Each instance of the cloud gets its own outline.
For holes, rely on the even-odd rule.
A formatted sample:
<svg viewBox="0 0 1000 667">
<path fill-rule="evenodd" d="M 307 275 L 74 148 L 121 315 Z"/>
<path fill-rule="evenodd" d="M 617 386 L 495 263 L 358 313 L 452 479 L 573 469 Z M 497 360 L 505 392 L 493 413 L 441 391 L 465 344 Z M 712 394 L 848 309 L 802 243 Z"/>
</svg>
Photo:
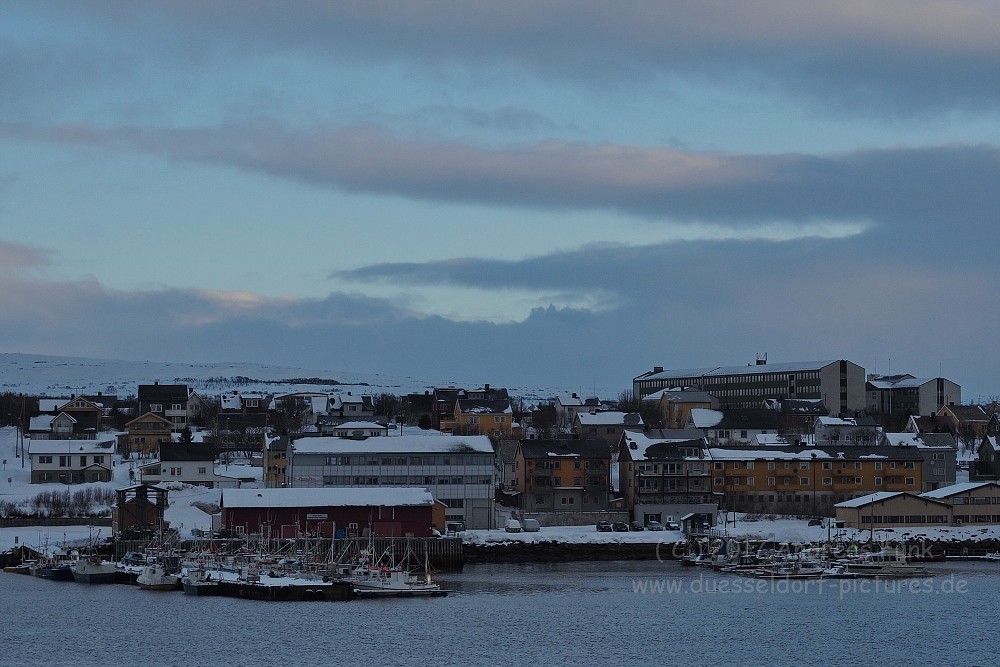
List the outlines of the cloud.
<svg viewBox="0 0 1000 667">
<path fill-rule="evenodd" d="M 437 202 L 568 210 L 609 210 L 652 219 L 718 223 L 736 227 L 778 221 L 808 224 L 823 220 L 851 224 L 873 222 L 912 230 L 945 223 L 971 225 L 985 233 L 1000 211 L 993 185 L 1000 181 L 1000 149 L 990 144 L 860 150 L 841 154 L 740 154 L 686 151 L 669 148 L 554 141 L 487 149 L 451 140 L 400 137 L 378 128 L 362 127 L 292 131 L 273 123 L 176 130 L 148 130 L 132 127 L 102 128 L 79 124 L 47 128 L 8 123 L 0 125 L 0 136 L 95 145 L 159 155 L 169 159 L 225 165 L 326 187 Z"/>
<path fill-rule="evenodd" d="M 26 269 L 46 266 L 52 263 L 52 253 L 44 249 L 0 241 L 0 273 L 9 273 L 18 272 Z"/>
<path fill-rule="evenodd" d="M 985 0 L 842 0 L 810 4 L 795 0 L 717 0 L 697 2 L 650 0 L 625 3 L 514 0 L 470 3 L 445 0 L 407 4 L 317 0 L 292 4 L 245 0 L 194 3 L 146 2 L 71 3 L 55 7 L 65 21 L 87 21 L 172 51 L 176 57 L 202 59 L 233 50 L 249 54 L 307 52 L 339 62 L 397 62 L 440 68 L 509 69 L 548 78 L 567 79 L 598 87 L 648 84 L 657 77 L 681 77 L 778 92 L 805 99 L 817 109 L 835 108 L 862 114 L 907 114 L 961 108 L 989 111 L 1000 101 L 1000 89 L 988 84 L 1000 64 L 1000 8 Z"/>
</svg>

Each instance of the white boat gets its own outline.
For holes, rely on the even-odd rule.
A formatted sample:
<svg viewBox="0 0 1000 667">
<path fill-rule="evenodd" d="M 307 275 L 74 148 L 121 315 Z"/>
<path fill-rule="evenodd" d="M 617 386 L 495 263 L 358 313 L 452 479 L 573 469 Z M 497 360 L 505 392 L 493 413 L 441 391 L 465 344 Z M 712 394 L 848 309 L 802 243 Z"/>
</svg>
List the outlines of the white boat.
<svg viewBox="0 0 1000 667">
<path fill-rule="evenodd" d="M 115 562 L 104 560 L 99 555 L 90 555 L 80 557 L 71 567 L 73 578 L 76 582 L 92 584 L 115 583 L 117 568 Z"/>
<path fill-rule="evenodd" d="M 406 558 L 398 561 L 392 558 L 391 548 L 379 555 L 374 555 L 374 543 L 369 541 L 369 547 L 358 555 L 353 562 L 338 562 L 336 566 L 337 580 L 350 583 L 359 596 L 395 596 L 399 597 L 420 596 L 447 596 L 447 591 L 441 589 L 440 585 L 432 581 L 430 571 L 425 559 L 423 572 L 414 572 L 405 566 Z"/>
<path fill-rule="evenodd" d="M 982 558 L 989 562 L 1000 562 L 1000 552 L 989 552 Z"/>
<path fill-rule="evenodd" d="M 141 589 L 146 590 L 174 591 L 181 588 L 180 577 L 175 574 L 169 574 L 163 564 L 159 563 L 155 563 L 145 566 L 135 581 Z"/>
<path fill-rule="evenodd" d="M 840 564 L 846 565 L 847 571 L 855 573 L 860 576 L 873 577 L 899 577 L 922 576 L 927 575 L 926 567 L 918 563 L 908 563 L 904 553 L 895 549 L 883 549 L 882 551 L 865 554 L 841 562 Z"/>
<path fill-rule="evenodd" d="M 819 578 L 823 575 L 824 569 L 821 565 L 813 563 L 793 561 L 793 562 L 776 563 L 772 565 L 760 568 L 751 572 L 753 577 L 768 579 L 812 579 Z"/>
<path fill-rule="evenodd" d="M 823 570 L 821 577 L 823 578 L 838 579 L 853 579 L 859 577 L 858 573 L 849 571 L 846 565 L 840 564 L 835 564 Z"/>
<path fill-rule="evenodd" d="M 218 594 L 218 575 L 213 578 L 211 572 L 201 567 L 189 567 L 186 574 L 181 577 L 181 583 L 184 593 L 190 595 L 214 595 Z"/>
</svg>

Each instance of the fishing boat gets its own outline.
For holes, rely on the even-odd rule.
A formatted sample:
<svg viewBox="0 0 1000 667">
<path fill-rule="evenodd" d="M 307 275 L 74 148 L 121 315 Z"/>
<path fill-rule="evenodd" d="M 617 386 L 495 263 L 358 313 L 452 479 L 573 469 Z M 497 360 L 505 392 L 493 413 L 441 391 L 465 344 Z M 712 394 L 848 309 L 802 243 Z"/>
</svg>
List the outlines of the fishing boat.
<svg viewBox="0 0 1000 667">
<path fill-rule="evenodd" d="M 883 549 L 882 551 L 864 554 L 839 562 L 847 566 L 847 572 L 854 572 L 860 576 L 871 577 L 902 577 L 923 576 L 927 575 L 926 567 L 921 564 L 908 562 L 904 553 L 896 549 Z"/>
<path fill-rule="evenodd" d="M 146 590 L 165 591 L 175 591 L 182 589 L 181 579 L 180 575 L 168 573 L 166 566 L 162 563 L 157 562 L 146 565 L 137 577 L 136 582 L 140 589 Z"/>
<path fill-rule="evenodd" d="M 817 579 L 822 576 L 824 569 L 821 565 L 812 563 L 794 561 L 796 562 L 778 563 L 751 571 L 752 575 L 757 578 L 768 579 Z"/>
<path fill-rule="evenodd" d="M 854 579 L 858 577 L 858 573 L 849 571 L 846 565 L 840 564 L 832 564 L 831 566 L 823 570 L 821 577 L 827 579 Z"/>
<path fill-rule="evenodd" d="M 91 584 L 115 583 L 117 568 L 115 562 L 103 560 L 99 555 L 93 554 L 82 556 L 70 567 L 75 582 Z"/>
<path fill-rule="evenodd" d="M 213 579 L 212 572 L 202 567 L 192 566 L 187 569 L 187 573 L 181 577 L 181 583 L 184 593 L 188 595 L 219 595 L 218 586 L 219 581 L 218 574 Z"/>
<path fill-rule="evenodd" d="M 380 554 L 375 553 L 374 542 L 370 539 L 368 548 L 360 552 L 353 562 L 338 562 L 335 567 L 337 580 L 351 584 L 356 594 L 363 597 L 382 596 L 408 597 L 413 596 L 445 596 L 448 592 L 431 580 L 431 572 L 426 557 L 423 570 L 419 572 L 412 571 L 406 564 L 409 560 L 409 550 L 404 558 L 398 560 L 393 557 L 391 546 Z"/>
</svg>

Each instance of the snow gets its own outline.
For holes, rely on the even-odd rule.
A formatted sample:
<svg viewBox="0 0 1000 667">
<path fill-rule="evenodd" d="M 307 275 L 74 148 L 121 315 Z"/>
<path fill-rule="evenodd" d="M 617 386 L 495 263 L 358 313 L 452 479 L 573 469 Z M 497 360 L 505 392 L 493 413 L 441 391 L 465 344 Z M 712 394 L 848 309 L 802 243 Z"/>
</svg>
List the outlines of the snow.
<svg viewBox="0 0 1000 667">
<path fill-rule="evenodd" d="M 903 494 L 904 492 L 899 491 L 895 492 L 879 492 L 858 497 L 850 500 L 837 503 L 834 507 L 850 508 L 854 508 L 862 506 L 872 502 L 876 502 L 886 500 Z"/>
<path fill-rule="evenodd" d="M 253 508 L 282 507 L 315 507 L 338 506 L 360 507 L 373 506 L 426 506 L 434 503 L 434 498 L 426 488 L 412 487 L 376 487 L 315 488 L 224 489 L 222 506 L 229 507 Z"/>
<path fill-rule="evenodd" d="M 21 459 L 15 456 L 18 439 L 16 427 L 1 427 L 0 432 L 0 460 L 5 460 L 0 487 L 0 502 L 20 502 L 29 500 L 46 491 L 76 491 L 88 488 L 105 488 L 115 490 L 132 486 L 129 474 L 130 469 L 135 469 L 136 477 L 139 460 L 122 461 L 120 456 L 114 456 L 111 482 L 81 484 L 69 486 L 60 483 L 30 484 L 30 466 L 27 461 L 21 468 Z M 190 537 L 192 529 L 212 531 L 212 517 L 192 503 L 201 502 L 216 505 L 220 504 L 222 490 L 176 483 L 162 485 L 168 489 L 168 506 L 165 511 L 165 517 L 171 527 L 179 530 L 182 537 Z M 80 544 L 85 543 L 92 535 L 96 539 L 103 539 L 112 533 L 109 526 L 93 528 L 85 526 L 44 526 L 0 528 L 0 551 L 5 551 L 21 543 L 37 546 L 68 541 Z M 244 464 L 216 465 L 217 474 L 235 477 L 261 479 L 262 469 Z M 51 441 L 33 441 L 25 439 L 25 447 L 32 446 Z"/>
<path fill-rule="evenodd" d="M 421 435 L 409 432 L 398 436 L 373 438 L 363 441 L 332 437 L 310 437 L 297 439 L 291 445 L 297 453 L 328 454 L 355 453 L 368 451 L 378 453 L 440 453 L 444 454 L 467 451 L 492 454 L 494 450 L 488 436 Z"/>
</svg>

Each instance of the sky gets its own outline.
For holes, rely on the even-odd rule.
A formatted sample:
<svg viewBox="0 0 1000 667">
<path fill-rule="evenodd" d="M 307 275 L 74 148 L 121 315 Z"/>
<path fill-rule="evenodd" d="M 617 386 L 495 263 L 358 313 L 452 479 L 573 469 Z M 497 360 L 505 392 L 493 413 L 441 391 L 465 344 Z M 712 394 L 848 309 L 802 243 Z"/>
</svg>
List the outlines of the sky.
<svg viewBox="0 0 1000 667">
<path fill-rule="evenodd" d="M 1000 211 L 1000 4 L 978 0 L 803 3 L 799 0 L 600 1 L 409 2 L 207 0 L 203 2 L 14 0 L 3 4 L 0 48 L 0 351 L 178 362 L 234 361 L 468 379 L 471 383 L 559 385 L 569 390 L 625 391 L 644 370 L 754 363 L 849 359 L 871 372 L 947 378 L 962 385 L 966 402 L 1000 396 L 1000 361 L 994 351 L 1000 280 L 992 238 Z"/>
</svg>

